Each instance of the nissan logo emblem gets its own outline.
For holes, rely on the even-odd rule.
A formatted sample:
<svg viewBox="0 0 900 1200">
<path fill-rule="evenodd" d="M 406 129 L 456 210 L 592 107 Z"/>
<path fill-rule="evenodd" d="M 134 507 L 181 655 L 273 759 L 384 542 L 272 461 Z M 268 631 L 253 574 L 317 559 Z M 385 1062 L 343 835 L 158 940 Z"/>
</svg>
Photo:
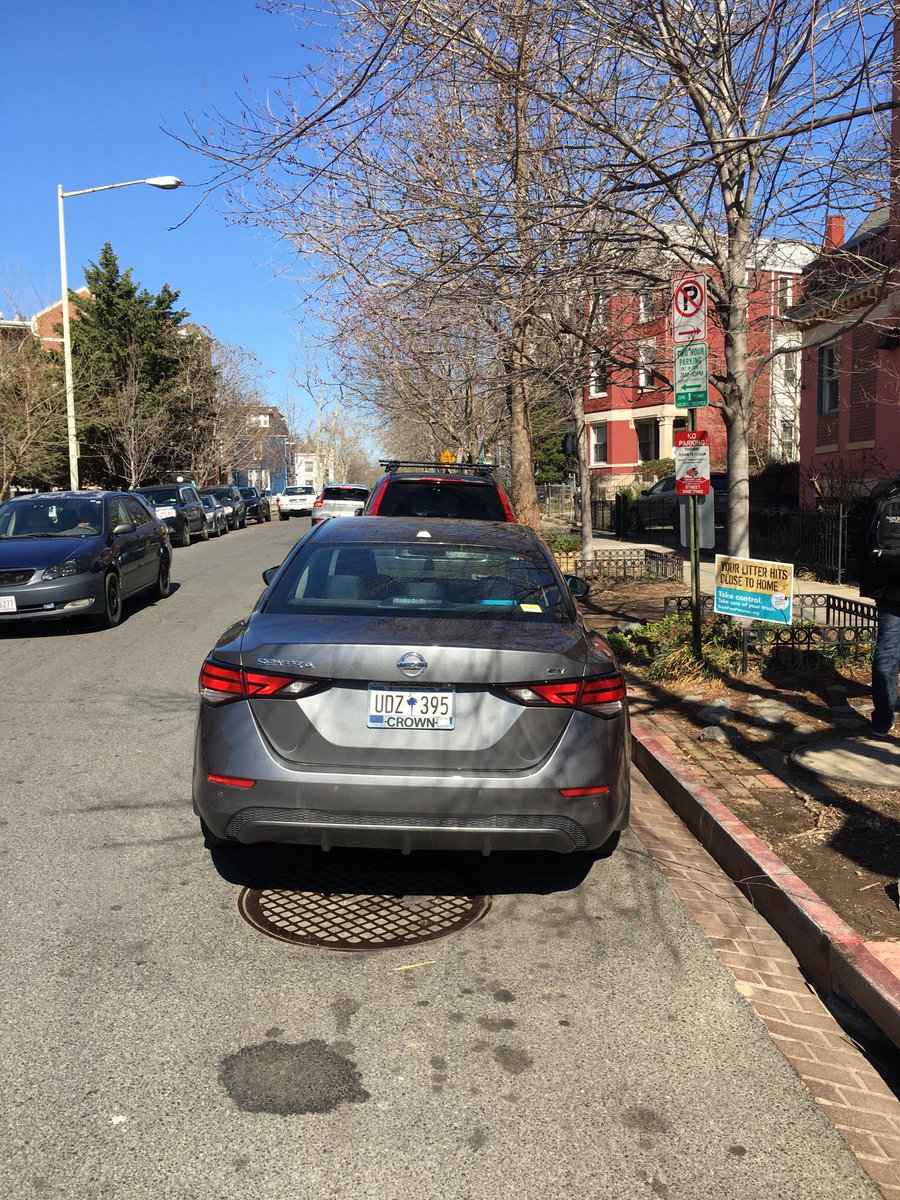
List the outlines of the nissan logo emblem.
<svg viewBox="0 0 900 1200">
<path fill-rule="evenodd" d="M 400 670 L 406 675 L 413 678 L 419 676 L 426 670 L 428 665 L 426 660 L 420 654 L 413 652 L 407 652 L 398 660 L 397 665 Z"/>
</svg>

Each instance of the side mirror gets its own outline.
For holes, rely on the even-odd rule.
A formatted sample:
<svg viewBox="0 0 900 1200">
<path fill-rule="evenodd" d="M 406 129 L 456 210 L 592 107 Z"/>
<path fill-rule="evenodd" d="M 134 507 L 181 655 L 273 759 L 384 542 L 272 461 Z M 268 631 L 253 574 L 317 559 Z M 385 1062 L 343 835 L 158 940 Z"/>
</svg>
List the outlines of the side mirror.
<svg viewBox="0 0 900 1200">
<path fill-rule="evenodd" d="M 262 572 L 262 578 L 267 585 L 271 584 L 271 583 L 280 569 L 280 566 L 272 566 Z"/>
<path fill-rule="evenodd" d="M 135 532 L 137 527 L 133 521 L 126 521 L 118 524 L 113 527 L 112 532 L 112 536 L 120 536 Z"/>
<path fill-rule="evenodd" d="M 648 496 L 649 494 L 649 489 L 642 489 L 640 493 L 641 496 Z"/>
<path fill-rule="evenodd" d="M 589 594 L 589 583 L 584 579 L 574 575 L 565 575 L 564 579 L 571 595 L 576 599 L 582 599 Z"/>
</svg>

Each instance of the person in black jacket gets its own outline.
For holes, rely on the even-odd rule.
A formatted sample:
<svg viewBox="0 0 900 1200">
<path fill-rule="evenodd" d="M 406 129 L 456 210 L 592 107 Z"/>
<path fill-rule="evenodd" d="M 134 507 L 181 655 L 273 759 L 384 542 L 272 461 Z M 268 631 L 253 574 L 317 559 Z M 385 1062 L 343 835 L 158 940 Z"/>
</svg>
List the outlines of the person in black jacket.
<svg viewBox="0 0 900 1200">
<path fill-rule="evenodd" d="M 872 597 L 876 603 L 878 618 L 878 628 L 872 663 L 872 686 L 873 710 L 871 721 L 871 735 L 878 738 L 889 737 L 894 724 L 900 672 L 900 573 L 895 569 L 886 569 L 873 560 L 871 543 L 868 535 L 878 502 L 890 488 L 900 486 L 900 475 L 876 486 L 865 503 L 857 529 L 856 552 L 860 597 Z"/>
</svg>

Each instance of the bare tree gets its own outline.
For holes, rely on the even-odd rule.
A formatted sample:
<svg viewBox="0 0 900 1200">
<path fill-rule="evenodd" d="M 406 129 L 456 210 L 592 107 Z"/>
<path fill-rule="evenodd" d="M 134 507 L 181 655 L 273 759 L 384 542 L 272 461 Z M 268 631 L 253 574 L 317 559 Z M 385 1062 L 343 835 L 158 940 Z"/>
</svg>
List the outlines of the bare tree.
<svg viewBox="0 0 900 1200">
<path fill-rule="evenodd" d="M 63 460 L 66 443 L 65 420 L 65 395 L 61 375 L 52 358 L 43 351 L 36 339 L 26 332 L 23 336 L 0 336 L 0 500 L 8 499 L 12 483 L 48 483 L 54 479 Z"/>
</svg>

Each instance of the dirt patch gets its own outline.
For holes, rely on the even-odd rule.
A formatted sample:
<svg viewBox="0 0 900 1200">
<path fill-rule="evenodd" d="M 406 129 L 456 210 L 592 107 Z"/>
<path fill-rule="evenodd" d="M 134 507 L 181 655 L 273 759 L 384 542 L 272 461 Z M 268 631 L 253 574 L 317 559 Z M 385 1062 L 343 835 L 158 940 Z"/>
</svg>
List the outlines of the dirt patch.
<svg viewBox="0 0 900 1200">
<path fill-rule="evenodd" d="M 868 669 L 837 668 L 826 664 L 806 666 L 796 662 L 786 669 L 752 666 L 749 674 L 691 683 L 649 681 L 639 668 L 626 667 L 632 715 L 659 735 L 672 739 L 669 748 L 739 817 L 785 861 L 787 865 L 867 940 L 900 941 L 897 877 L 900 866 L 900 798 L 894 788 L 868 787 L 836 780 L 822 780 L 800 769 L 790 761 L 790 752 L 819 738 L 849 737 L 866 732 L 871 701 Z M 688 589 L 671 583 L 627 582 L 593 588 L 583 611 L 590 627 L 605 631 L 627 623 L 661 619 L 665 596 L 686 594 Z M 709 713 L 698 715 L 714 702 L 721 715 L 715 717 L 726 741 L 700 739 L 701 730 L 715 728 Z"/>
</svg>

